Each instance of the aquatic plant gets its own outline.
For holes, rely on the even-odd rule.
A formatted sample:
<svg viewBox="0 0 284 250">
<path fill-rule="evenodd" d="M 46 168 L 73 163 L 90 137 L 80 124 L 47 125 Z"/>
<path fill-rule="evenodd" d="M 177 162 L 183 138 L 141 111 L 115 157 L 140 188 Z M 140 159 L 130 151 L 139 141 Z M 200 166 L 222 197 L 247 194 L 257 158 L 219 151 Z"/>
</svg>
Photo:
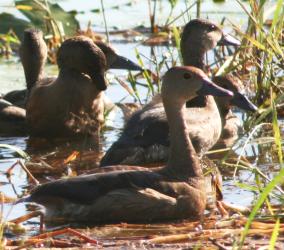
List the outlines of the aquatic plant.
<svg viewBox="0 0 284 250">
<path fill-rule="evenodd" d="M 20 42 L 16 34 L 11 30 L 8 33 L 4 34 L 0 34 L 0 56 L 2 55 L 6 57 L 7 59 L 11 55 L 13 50 L 13 46 L 17 46 L 21 43 Z"/>
</svg>

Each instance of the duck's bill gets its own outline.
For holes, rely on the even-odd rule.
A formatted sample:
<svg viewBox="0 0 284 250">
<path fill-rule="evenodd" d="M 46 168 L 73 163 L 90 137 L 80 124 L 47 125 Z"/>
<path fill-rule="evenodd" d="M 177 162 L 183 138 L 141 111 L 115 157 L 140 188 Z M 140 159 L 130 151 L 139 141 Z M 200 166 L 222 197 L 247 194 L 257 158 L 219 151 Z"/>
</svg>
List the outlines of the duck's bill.
<svg viewBox="0 0 284 250">
<path fill-rule="evenodd" d="M 104 76 L 105 75 L 99 74 L 95 74 L 94 78 L 92 78 L 92 79 L 95 84 L 97 89 L 101 91 L 106 90 L 108 85 L 108 83 Z"/>
<path fill-rule="evenodd" d="M 233 95 L 234 94 L 230 91 L 218 86 L 211 81 L 207 78 L 203 78 L 202 81 L 202 86 L 196 93 L 199 95 L 203 96 L 207 95 L 218 96 L 228 96 L 232 97 Z"/>
<path fill-rule="evenodd" d="M 118 55 L 116 59 L 110 66 L 111 69 L 124 69 L 138 71 L 143 71 L 143 70 L 140 66 L 129 59 L 125 57 Z"/>
<path fill-rule="evenodd" d="M 247 97 L 242 94 L 238 92 L 239 93 L 235 93 L 234 96 L 231 101 L 231 104 L 236 106 L 246 111 L 256 112 L 258 109 Z"/>
<path fill-rule="evenodd" d="M 228 45 L 235 46 L 239 46 L 241 45 L 240 41 L 239 41 L 232 36 L 228 34 L 223 34 L 223 35 L 221 39 L 218 43 L 219 46 L 230 46 Z"/>
</svg>

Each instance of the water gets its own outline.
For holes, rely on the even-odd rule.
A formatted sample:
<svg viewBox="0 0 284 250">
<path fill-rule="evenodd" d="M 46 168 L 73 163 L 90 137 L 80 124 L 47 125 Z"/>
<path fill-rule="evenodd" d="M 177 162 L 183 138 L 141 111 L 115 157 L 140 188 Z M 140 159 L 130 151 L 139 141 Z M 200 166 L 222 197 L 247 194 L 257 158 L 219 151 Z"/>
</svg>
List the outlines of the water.
<svg viewBox="0 0 284 250">
<path fill-rule="evenodd" d="M 0 72 L 6 72 L 2 75 L 3 83 L 3 93 L 15 89 L 22 89 L 25 85 L 25 81 L 23 71 L 21 65 L 17 59 L 14 59 L 7 63 L 3 61 L 0 65 Z M 22 195 L 28 183 L 26 175 L 19 166 L 13 172 L 13 176 L 11 182 L 9 182 L 4 174 L 0 175 L 0 182 L 4 182 L 6 185 L 1 186 L 1 190 L 4 194 L 15 198 L 18 195 Z M 118 109 L 115 111 L 108 122 L 109 129 L 105 130 L 101 137 L 101 147 L 104 152 L 117 138 L 124 122 L 122 112 Z M 253 193 L 237 188 L 232 178 L 224 181 L 223 191 L 225 200 L 240 205 L 248 205 L 252 202 Z M 112 83 L 105 93 L 112 102 L 133 102 L 133 98 L 118 84 Z M 42 151 L 34 153 L 34 151 L 26 148 L 28 138 L 1 138 L 0 143 L 13 145 L 19 147 L 24 150 L 29 150 L 35 158 L 36 157 L 52 151 L 60 151 L 60 148 L 55 150 L 54 148 L 46 150 L 45 146 L 43 152 Z M 25 205 L 22 204 L 12 205 L 4 205 L 4 218 L 7 220 L 26 214 L 28 211 Z M 119 50 L 121 55 L 126 55 L 135 62 L 136 60 L 134 51 L 132 48 L 138 44 L 132 44 L 118 43 L 119 44 L 112 44 Z M 75 147 L 67 148 L 61 148 L 62 153 L 58 156 L 47 158 L 47 162 L 53 162 L 57 168 L 59 160 L 61 162 L 71 154 Z M 113 70 L 108 72 L 108 78 L 112 79 L 114 74 L 120 78 L 125 79 L 127 72 L 119 70 Z M 0 162 L 0 166 L 2 173 L 3 173 L 14 163 L 16 159 L 12 159 L 4 162 Z M 47 65 L 45 71 L 47 75 L 56 75 L 57 71 L 56 66 L 51 65 Z M 145 55 L 150 57 L 150 47 L 138 46 L 138 50 Z M 3 157 L 14 157 L 9 150 L 0 150 L 0 154 Z M 141 96 L 145 96 L 146 92 L 146 89 L 141 87 L 140 92 Z M 244 178 L 247 178 L 248 172 L 243 171 Z M 238 111 L 239 117 L 243 115 Z M 159 48 L 160 52 L 163 49 Z M 16 194 L 13 188 L 17 191 Z M 48 177 L 53 179 L 54 177 Z"/>
<path fill-rule="evenodd" d="M 108 25 L 113 28 L 115 27 L 123 29 L 139 25 L 144 25 L 149 26 L 147 1 L 132 1 L 132 6 L 125 6 L 121 3 L 122 8 L 116 9 L 109 8 L 115 4 L 111 1 L 105 1 L 106 3 Z M 0 161 L 0 191 L 10 197 L 22 196 L 29 183 L 26 174 L 19 166 L 14 169 L 11 180 L 8 180 L 5 174 L 6 170 L 17 160 L 12 152 L 6 149 L 0 149 L 0 158 L 7 158 Z M 0 57 L 0 68 L 1 92 L 5 93 L 12 90 L 21 89 L 25 88 L 25 83 L 24 74 L 18 58 L 13 58 L 8 61 Z M 51 149 L 50 148 L 35 152 L 27 147 L 28 138 L 22 138 L 0 138 L 0 143 L 14 145 L 24 150 L 28 150 L 33 156 L 32 160 L 36 162 L 41 155 L 48 154 L 45 159 L 53 166 L 61 166 L 64 159 L 70 155 L 75 147 L 66 148 L 65 146 Z M 78 1 L 72 0 L 67 1 L 58 1 L 64 9 L 69 10 L 75 9 L 84 13 L 77 16 L 82 26 L 85 27 L 90 19 L 95 29 L 102 31 L 104 26 L 101 14 L 91 12 L 90 9 L 100 8 L 99 1 L 83 1 L 78 7 Z M 221 19 L 223 10 L 232 10 L 229 16 L 230 20 L 236 21 L 242 23 L 246 22 L 240 7 L 233 1 L 227 1 L 221 4 L 212 5 L 212 1 L 206 1 L 202 4 L 203 16 L 209 16 L 212 20 Z M 236 181 L 231 177 L 231 173 L 226 175 L 224 172 L 224 179 L 223 188 L 224 200 L 239 205 L 249 206 L 254 198 L 254 193 L 240 188 L 236 186 Z M 103 152 L 117 139 L 123 125 L 123 118 L 121 110 L 117 109 L 112 115 L 108 123 L 108 129 L 103 132 L 100 144 Z M 127 72 L 120 70 L 113 70 L 108 73 L 108 78 L 113 82 L 107 90 L 106 94 L 112 102 L 133 102 L 133 98 L 118 84 L 112 80 L 114 75 L 125 80 Z M 151 57 L 150 47 L 144 46 L 138 43 L 125 43 L 121 37 L 112 37 L 114 47 L 118 49 L 122 55 L 125 55 L 132 60 L 136 61 L 134 48 L 137 48 L 139 52 L 149 58 Z M 25 214 L 29 211 L 24 204 L 18 204 L 16 205 L 4 205 L 4 220 L 8 220 Z M 254 178 L 249 171 L 243 170 L 238 172 L 236 180 L 242 182 L 249 184 L 254 184 Z M 161 14 L 157 18 L 159 23 L 163 23 L 169 10 L 164 0 L 157 6 L 162 10 Z M 22 16 L 15 9 L 7 6 L 11 5 L 11 1 L 5 0 L 0 3 L 0 12 L 4 10 Z M 250 157 L 254 156 L 254 151 L 259 152 L 259 147 L 250 144 L 245 153 L 245 156 Z M 45 71 L 47 75 L 57 75 L 57 68 L 53 65 L 47 65 Z M 95 160 L 97 160 L 97 150 L 88 154 L 95 154 L 84 168 L 91 168 L 95 166 Z M 184 2 L 181 0 L 174 12 L 175 17 L 184 9 Z M 168 48 L 164 47 L 157 47 L 157 54 L 160 55 L 166 52 Z M 141 96 L 146 96 L 146 89 L 141 87 L 139 90 Z M 58 177 L 51 175 L 43 180 L 58 178 Z M 244 116 L 237 109 L 236 113 L 241 118 Z M 146 61 L 147 67 L 151 68 L 150 63 Z M 184 20 L 180 20 L 177 24 L 184 23 Z M 240 149 L 235 151 L 240 154 Z M 194 16 L 194 11 L 190 14 Z M 126 3 L 130 1 L 122 1 Z M 53 151 L 55 155 L 51 154 Z"/>
<path fill-rule="evenodd" d="M 123 29 L 131 28 L 140 25 L 150 27 L 148 7 L 148 0 L 121 0 L 118 2 L 108 1 L 104 1 L 105 7 L 107 14 L 106 20 L 109 27 Z M 96 29 L 104 30 L 104 24 L 101 12 L 97 12 L 93 11 L 101 9 L 100 1 L 82 1 L 79 5 L 77 0 L 55 0 L 50 2 L 58 3 L 66 11 L 76 10 L 78 14 L 76 17 L 79 21 L 82 28 L 87 27 L 89 20 Z M 225 13 L 229 18 L 230 20 L 242 23 L 243 11 L 239 4 L 235 1 L 224 1 L 223 3 L 213 4 L 211 0 L 202 1 L 202 17 L 205 18 L 209 16 L 212 20 L 216 20 L 220 21 Z M 158 1 L 157 7 L 158 13 L 156 17 L 156 24 L 164 24 L 170 12 L 170 6 L 167 0 Z M 0 12 L 5 11 L 16 15 L 20 17 L 24 18 L 13 6 L 13 0 L 2 0 L 0 4 Z M 193 1 L 179 1 L 173 12 L 173 18 L 179 15 L 193 3 Z M 194 6 L 189 13 L 189 17 L 196 17 L 196 9 Z M 185 22 L 183 18 L 180 18 L 176 24 L 179 25 Z"/>
</svg>

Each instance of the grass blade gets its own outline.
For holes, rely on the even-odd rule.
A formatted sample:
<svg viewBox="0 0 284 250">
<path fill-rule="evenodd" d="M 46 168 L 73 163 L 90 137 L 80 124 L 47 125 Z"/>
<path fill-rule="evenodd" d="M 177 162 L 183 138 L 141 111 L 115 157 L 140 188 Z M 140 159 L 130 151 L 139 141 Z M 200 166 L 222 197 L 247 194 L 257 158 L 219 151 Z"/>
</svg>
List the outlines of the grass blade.
<svg viewBox="0 0 284 250">
<path fill-rule="evenodd" d="M 280 225 L 280 218 L 277 218 L 274 229 L 273 230 L 271 237 L 269 246 L 269 250 L 274 250 L 275 248 L 275 247 L 279 233 Z"/>
<path fill-rule="evenodd" d="M 241 235 L 240 242 L 238 248 L 238 249 L 242 249 L 245 239 L 248 233 L 250 227 L 257 213 L 264 202 L 270 193 L 275 187 L 277 185 L 282 182 L 283 182 L 284 174 L 284 170 L 283 165 L 278 175 L 275 176 L 270 183 L 268 183 L 266 187 L 263 190 L 263 191 L 257 201 L 250 214 L 244 229 Z"/>
<path fill-rule="evenodd" d="M 29 159 L 29 155 L 25 152 L 19 148 L 18 147 L 6 144 L 0 144 L 0 148 L 4 148 L 9 149 L 17 153 L 20 157 L 25 159 L 27 160 Z"/>
</svg>

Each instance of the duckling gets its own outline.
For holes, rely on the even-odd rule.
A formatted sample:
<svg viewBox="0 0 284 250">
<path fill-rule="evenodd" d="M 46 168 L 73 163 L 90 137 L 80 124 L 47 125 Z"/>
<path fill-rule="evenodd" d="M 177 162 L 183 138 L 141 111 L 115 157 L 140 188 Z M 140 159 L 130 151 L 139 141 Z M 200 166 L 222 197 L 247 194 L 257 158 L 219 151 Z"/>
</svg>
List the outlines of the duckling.
<svg viewBox="0 0 284 250">
<path fill-rule="evenodd" d="M 150 103 L 145 105 L 142 109 L 138 111 L 128 120 L 120 137 L 111 147 L 104 156 L 101 161 L 101 166 L 106 166 L 116 164 L 143 164 L 159 162 L 165 162 L 168 156 L 169 138 L 169 129 L 160 94 L 156 95 Z M 186 121 L 190 124 L 189 133 L 191 139 L 197 153 L 201 153 L 205 152 L 215 144 L 220 136 L 222 125 L 220 115 L 215 101 L 212 96 L 199 96 L 187 103 L 188 108 L 185 117 Z M 209 21 L 200 19 L 194 19 L 187 24 L 183 31 L 181 41 L 181 49 L 184 65 L 192 65 L 201 69 L 205 69 L 204 56 L 207 51 L 215 48 L 217 44 L 237 45 L 238 43 L 229 36 L 224 34 L 218 26 Z"/>
<path fill-rule="evenodd" d="M 33 70 L 35 71 L 33 74 L 35 78 L 37 75 L 37 80 L 41 79 L 43 82 L 43 68 L 45 64 L 46 60 L 46 45 L 42 37 L 42 32 L 38 30 L 33 29 L 28 31 L 33 39 L 27 40 L 26 38 L 25 45 L 27 52 L 27 56 L 24 57 L 22 62 L 24 66 L 25 72 L 27 72 L 26 81 L 28 86 L 32 81 L 32 85 L 28 87 L 31 88 L 36 79 L 30 79 L 29 71 Z M 107 69 L 124 69 L 134 71 L 141 71 L 143 70 L 140 66 L 129 59 L 118 54 L 112 46 L 101 41 L 95 41 L 94 43 L 102 50 L 105 55 L 107 63 Z M 27 89 L 17 90 L 11 91 L 7 93 L 2 98 L 16 106 L 24 108 L 26 103 Z M 28 51 L 33 45 L 37 48 L 33 48 L 33 53 L 29 55 Z M 71 51 L 66 51 L 67 55 Z M 49 78 L 52 79 L 54 80 L 56 78 Z M 30 42 L 32 44 L 27 44 Z"/>
<path fill-rule="evenodd" d="M 42 185 L 32 190 L 30 196 L 19 201 L 26 202 L 35 202 L 45 207 L 45 221 L 50 222 L 58 222 L 57 219 L 61 219 L 60 221 L 96 223 L 135 222 L 147 222 L 189 218 L 200 219 L 204 213 L 206 202 L 203 174 L 198 157 L 190 140 L 187 123 L 185 119 L 185 103 L 196 96 L 207 94 L 222 96 L 232 96 L 231 92 L 217 86 L 211 82 L 204 72 L 194 67 L 184 66 L 171 68 L 163 78 L 161 94 L 169 124 L 171 145 L 169 160 L 165 166 L 151 169 L 133 166 L 113 166 L 103 169 L 102 173 L 75 177 L 53 181 Z"/>
<path fill-rule="evenodd" d="M 3 136 L 12 136 L 27 135 L 26 112 L 25 109 L 15 106 L 8 102 L 2 99 L 0 99 L 0 135 Z"/>
<path fill-rule="evenodd" d="M 220 137 L 217 143 L 214 145 L 213 150 L 222 148 L 226 148 L 232 146 L 235 141 L 242 130 L 241 124 L 237 116 L 232 113 L 231 106 L 237 106 L 242 109 L 248 111 L 253 112 L 257 112 L 257 107 L 247 99 L 243 93 L 244 91 L 244 87 L 240 79 L 233 75 L 229 74 L 225 76 L 217 76 L 213 78 L 213 82 L 217 84 L 223 88 L 227 89 L 234 93 L 234 98 L 228 97 L 222 97 L 224 98 L 215 97 L 216 102 L 221 116 L 222 124 L 223 129 Z"/>
</svg>

